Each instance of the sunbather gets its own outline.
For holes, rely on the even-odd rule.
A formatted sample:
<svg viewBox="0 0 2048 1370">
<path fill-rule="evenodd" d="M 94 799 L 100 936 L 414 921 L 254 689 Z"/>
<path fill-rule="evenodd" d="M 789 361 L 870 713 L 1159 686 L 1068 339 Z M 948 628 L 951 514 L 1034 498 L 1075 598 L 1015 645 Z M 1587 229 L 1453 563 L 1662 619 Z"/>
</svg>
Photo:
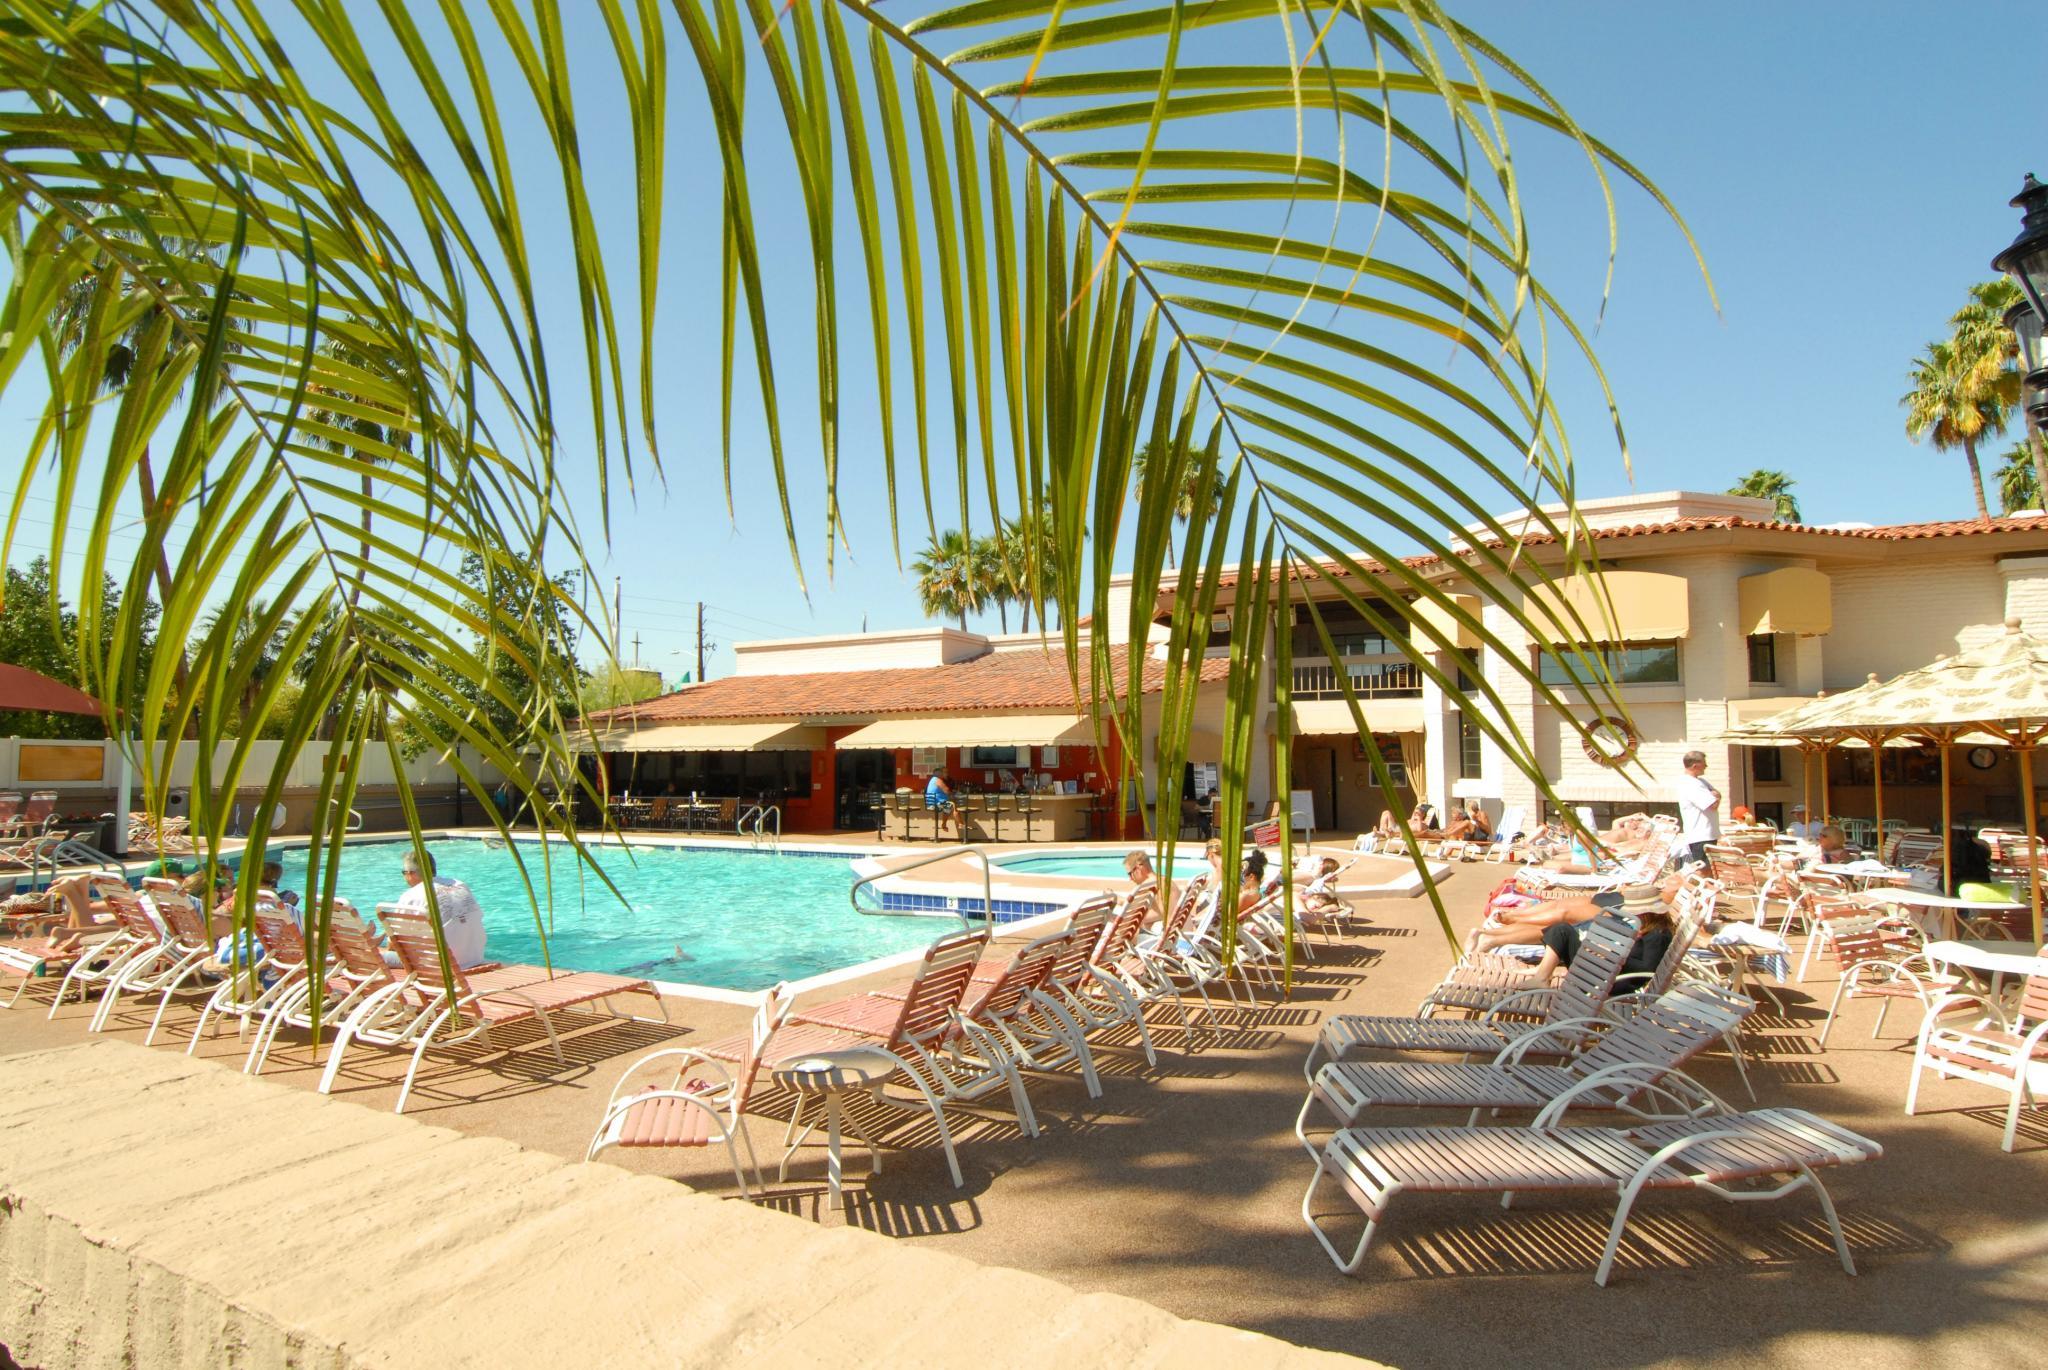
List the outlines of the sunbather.
<svg viewBox="0 0 2048 1370">
<path fill-rule="evenodd" d="M 1373 834 L 1383 842 L 1403 837 L 1404 827 L 1390 809 L 1383 809 Z"/>
<path fill-rule="evenodd" d="M 1662 890 L 1646 885 L 1624 890 L 1620 916 L 1636 919 L 1635 941 L 1621 967 L 1620 975 L 1624 977 L 1653 973 L 1669 949 L 1675 928 L 1666 898 L 1675 894 L 1675 887 Z M 1542 930 L 1540 939 L 1546 950 L 1532 972 L 1538 984 L 1547 983 L 1558 968 L 1571 966 L 1581 941 L 1581 920 L 1556 922 Z M 1613 992 L 1619 994 L 1634 993 L 1644 982 L 1637 979 L 1623 979 L 1616 982 Z"/>
<path fill-rule="evenodd" d="M 1546 930 L 1559 925 L 1584 923 L 1609 910 L 1590 898 L 1550 900 L 1493 908 L 1485 920 L 1466 937 L 1465 950 L 1468 956 L 1511 945 L 1536 945 L 1544 942 Z M 1674 875 L 1661 887 L 1660 896 L 1665 901 L 1675 898 L 1683 883 L 1683 875 Z"/>
</svg>

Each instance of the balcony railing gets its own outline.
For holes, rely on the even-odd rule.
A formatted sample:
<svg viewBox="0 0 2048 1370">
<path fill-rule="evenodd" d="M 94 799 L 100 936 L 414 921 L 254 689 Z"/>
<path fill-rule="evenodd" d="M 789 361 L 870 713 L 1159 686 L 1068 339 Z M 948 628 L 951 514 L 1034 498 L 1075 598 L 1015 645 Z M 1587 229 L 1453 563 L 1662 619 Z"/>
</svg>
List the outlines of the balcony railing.
<svg viewBox="0 0 2048 1370">
<path fill-rule="evenodd" d="M 1298 700 L 1339 699 L 1345 697 L 1340 670 L 1348 675 L 1353 692 L 1360 698 L 1420 698 L 1424 676 L 1414 664 L 1406 662 L 1369 661 L 1365 662 L 1295 664 L 1292 675 L 1293 697 Z"/>
</svg>

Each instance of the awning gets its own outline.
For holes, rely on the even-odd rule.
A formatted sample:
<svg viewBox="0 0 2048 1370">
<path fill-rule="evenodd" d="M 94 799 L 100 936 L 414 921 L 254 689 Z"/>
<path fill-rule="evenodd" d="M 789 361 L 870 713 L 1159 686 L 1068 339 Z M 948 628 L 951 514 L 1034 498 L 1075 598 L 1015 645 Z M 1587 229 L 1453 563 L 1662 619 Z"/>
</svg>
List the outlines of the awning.
<svg viewBox="0 0 2048 1370">
<path fill-rule="evenodd" d="M 599 744 L 603 749 L 630 752 L 711 751 L 789 751 L 819 749 L 828 745 L 824 728 L 786 721 L 729 721 L 648 726 L 629 732 L 599 735 Z"/>
<path fill-rule="evenodd" d="M 1579 575 L 1530 590 L 1524 606 L 1539 640 L 1553 643 L 1584 642 L 1628 642 L 1683 638 L 1689 634 L 1688 584 L 1683 577 L 1652 572 L 1606 571 L 1596 579 Z M 1602 585 L 1612 608 L 1612 620 L 1600 593 Z M 1575 627 L 1574 613 L 1584 628 Z M 1559 623 L 1549 621 L 1554 612 Z"/>
<path fill-rule="evenodd" d="M 1818 696 L 1789 695 L 1785 696 L 1732 700 L 1726 701 L 1729 724 L 1733 727 L 1756 723 L 1799 706 L 1815 702 Z"/>
<path fill-rule="evenodd" d="M 1353 737 L 1357 732 L 1349 705 L 1344 699 L 1301 701 L 1294 704 L 1295 735 L 1305 737 L 1334 736 Z M 1421 733 L 1426 731 L 1423 702 L 1420 698 L 1367 699 L 1360 699 L 1360 705 L 1371 731 L 1378 733 Z"/>
<path fill-rule="evenodd" d="M 1774 633 L 1825 635 L 1832 627 L 1831 580 L 1825 573 L 1802 567 L 1785 567 L 1739 579 L 1739 622 L 1744 636 Z"/>
<path fill-rule="evenodd" d="M 0 709 L 48 712 L 96 716 L 101 714 L 100 702 L 78 689 L 24 667 L 0 662 Z"/>
<path fill-rule="evenodd" d="M 1086 718 L 1071 714 L 1022 714 L 984 713 L 939 717 L 890 718 L 871 723 L 841 738 L 834 745 L 840 749 L 903 749 L 923 747 L 1024 746 L 1092 746 L 1096 738 L 1093 724 Z M 1105 736 L 1113 727 L 1104 721 Z"/>
<path fill-rule="evenodd" d="M 1415 618 L 1430 624 L 1453 646 L 1466 649 L 1478 648 L 1483 644 L 1475 631 L 1453 617 L 1447 609 L 1431 600 L 1423 598 L 1413 602 L 1412 611 Z M 1482 606 L 1477 596 L 1450 596 L 1457 608 L 1476 619 L 1480 618 Z M 1424 634 L 1414 639 L 1425 649 L 1436 650 L 1436 643 Z"/>
</svg>

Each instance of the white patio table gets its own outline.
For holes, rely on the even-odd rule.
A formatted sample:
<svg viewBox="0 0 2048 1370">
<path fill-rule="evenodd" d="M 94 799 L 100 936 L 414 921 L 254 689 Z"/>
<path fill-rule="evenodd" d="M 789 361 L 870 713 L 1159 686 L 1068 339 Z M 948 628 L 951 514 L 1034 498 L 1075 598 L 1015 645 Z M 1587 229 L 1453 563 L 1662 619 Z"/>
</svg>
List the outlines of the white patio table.
<svg viewBox="0 0 2048 1370">
<path fill-rule="evenodd" d="M 1992 993 L 1995 998 L 2002 992 L 2004 977 L 2008 975 L 2023 977 L 2048 973 L 2048 958 L 2044 958 L 2043 950 L 2032 942 L 2003 940 L 1944 940 L 1928 943 L 1925 954 L 1938 970 L 1961 968 L 1987 973 L 1992 976 Z"/>
<path fill-rule="evenodd" d="M 1871 906 L 1902 906 L 1925 912 L 1927 916 L 1916 919 L 1930 935 L 1954 939 L 1959 936 L 1958 914 L 1964 912 L 2005 912 L 2025 909 L 2027 905 L 2019 902 L 1966 900 L 1935 891 L 1909 887 L 1862 890 L 1851 896 L 1855 901 Z"/>
</svg>

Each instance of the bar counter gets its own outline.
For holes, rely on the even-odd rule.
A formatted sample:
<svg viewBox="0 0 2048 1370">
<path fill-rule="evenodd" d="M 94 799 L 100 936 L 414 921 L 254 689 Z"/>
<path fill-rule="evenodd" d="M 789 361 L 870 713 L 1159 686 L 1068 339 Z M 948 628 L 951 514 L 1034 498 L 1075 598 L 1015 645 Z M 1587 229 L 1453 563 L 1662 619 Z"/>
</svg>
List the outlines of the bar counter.
<svg viewBox="0 0 2048 1370">
<path fill-rule="evenodd" d="M 1027 815 L 1015 811 L 1016 796 L 1000 795 L 1000 811 L 991 815 L 984 807 L 986 796 L 975 794 L 956 797 L 957 832 L 945 833 L 947 841 L 1064 842 L 1089 840 L 1090 834 L 1089 812 L 1099 797 L 1088 794 L 1045 794 L 1029 796 L 1033 811 Z M 917 794 L 909 814 L 898 812 L 892 801 L 885 830 L 890 841 L 934 842 L 936 812 L 925 808 L 922 793 Z"/>
</svg>

